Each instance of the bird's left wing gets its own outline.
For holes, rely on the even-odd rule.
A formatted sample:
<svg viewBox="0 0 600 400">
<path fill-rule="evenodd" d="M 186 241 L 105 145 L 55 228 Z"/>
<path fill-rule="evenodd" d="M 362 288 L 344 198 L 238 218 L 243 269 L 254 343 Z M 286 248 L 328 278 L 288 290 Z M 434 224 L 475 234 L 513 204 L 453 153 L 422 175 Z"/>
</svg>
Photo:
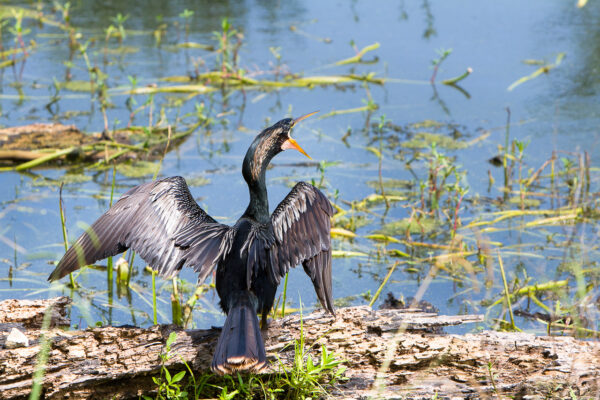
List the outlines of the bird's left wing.
<svg viewBox="0 0 600 400">
<path fill-rule="evenodd" d="M 132 189 L 125 194 L 104 214 L 87 229 L 66 253 L 48 279 L 56 280 L 77 269 L 101 259 L 118 254 L 129 248 L 134 250 L 154 269 L 162 276 L 171 277 L 179 271 L 184 264 L 194 268 L 199 274 L 199 282 L 203 281 L 222 255 L 231 248 L 231 230 L 229 226 L 218 223 L 196 204 L 183 177 L 171 177 L 143 184 Z"/>
<path fill-rule="evenodd" d="M 314 186 L 304 182 L 299 182 L 276 208 L 271 217 L 276 242 L 271 247 L 270 256 L 271 276 L 277 282 L 288 272 L 290 268 L 302 263 L 305 271 L 311 278 L 316 292 L 321 303 L 329 312 L 334 313 L 332 293 L 330 219 L 334 212 L 333 208 L 326 196 Z"/>
</svg>

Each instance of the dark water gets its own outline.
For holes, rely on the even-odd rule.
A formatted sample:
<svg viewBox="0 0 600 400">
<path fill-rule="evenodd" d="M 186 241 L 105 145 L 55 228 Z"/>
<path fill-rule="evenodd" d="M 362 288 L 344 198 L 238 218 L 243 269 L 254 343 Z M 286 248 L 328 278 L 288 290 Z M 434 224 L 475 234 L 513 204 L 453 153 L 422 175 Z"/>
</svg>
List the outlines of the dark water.
<svg viewBox="0 0 600 400">
<path fill-rule="evenodd" d="M 524 154 L 523 175 L 528 176 L 555 152 L 574 159 L 587 150 L 592 165 L 591 199 L 597 188 L 599 110 L 600 10 L 594 2 L 579 10 L 570 2 L 395 2 L 372 3 L 367 1 L 123 2 L 80 1 L 72 3 L 71 24 L 86 38 L 96 38 L 89 52 L 91 61 L 106 73 L 112 107 L 107 110 L 109 126 L 123 127 L 129 119 L 124 90 L 130 87 L 128 76 L 136 76 L 139 87 L 155 83 L 168 76 L 195 74 L 215 65 L 216 54 L 201 50 L 177 48 L 173 45 L 186 41 L 214 44 L 213 32 L 219 30 L 224 16 L 244 35 L 239 62 L 256 79 L 273 79 L 272 69 L 278 64 L 270 48 L 278 48 L 284 70 L 309 76 L 375 73 L 377 77 L 390 78 L 383 86 L 369 85 L 367 92 L 361 83 L 339 86 L 217 92 L 188 99 L 179 108 L 170 105 L 186 95 L 162 94 L 155 97 L 154 121 L 160 119 L 160 107 L 170 123 L 202 103 L 216 122 L 210 129 L 199 129 L 165 158 L 160 175 L 208 179 L 208 184 L 191 188 L 203 209 L 222 222 L 233 223 L 247 206 L 247 190 L 240 173 L 242 157 L 256 132 L 280 118 L 320 110 L 320 114 L 364 106 L 369 94 L 380 107 L 370 115 L 360 112 L 306 120 L 293 134 L 314 160 L 332 162 L 324 169 L 324 191 L 344 209 L 350 208 L 344 201 L 360 201 L 376 190 L 366 182 L 378 180 L 378 158 L 365 147 L 378 145 L 373 130 L 363 130 L 369 122 L 378 122 L 381 116 L 401 127 L 427 120 L 442 122 L 444 134 L 459 132 L 460 140 L 483 138 L 463 150 L 442 149 L 465 174 L 460 185 L 470 188 L 460 211 L 463 226 L 478 219 L 495 219 L 487 213 L 519 206 L 494 206 L 492 200 L 502 196 L 502 171 L 487 162 L 503 146 L 508 106 L 511 116 L 510 138 L 529 143 Z M 23 172 L 1 172 L 0 216 L 0 298 L 39 298 L 70 292 L 62 286 L 49 286 L 45 279 L 64 251 L 58 206 L 58 185 L 69 169 L 52 167 Z M 83 131 L 102 131 L 104 123 L 97 101 L 92 101 L 89 93 L 63 90 L 59 101 L 48 108 L 54 79 L 64 82 L 70 50 L 60 29 L 26 20 L 24 25 L 32 31 L 24 39 L 38 42 L 20 73 L 21 66 L 1 69 L 0 124 L 7 126 L 54 121 L 75 125 Z M 592 219 L 573 224 L 518 229 L 528 218 L 500 225 L 501 230 L 483 235 L 499 243 L 509 280 L 531 278 L 529 284 L 569 278 L 568 290 L 544 300 L 550 308 L 558 298 L 568 302 L 578 286 L 565 264 L 591 270 L 584 278 L 590 298 L 598 297 L 597 228 Z M 335 240 L 334 249 L 369 253 L 370 257 L 334 258 L 334 295 L 338 299 L 375 291 L 395 259 L 375 257 L 377 244 L 362 237 L 378 230 L 382 225 L 409 217 L 412 208 L 399 201 L 386 212 L 383 204 L 374 209 L 368 224 L 356 230 L 357 240 Z M 77 278 L 83 288 L 74 293 L 73 322 L 84 326 L 102 322 L 149 324 L 152 311 L 148 274 L 142 273 L 143 263 L 138 259 L 131 295 L 115 296 L 109 308 L 105 271 L 87 270 Z M 470 274 L 438 273 L 422 296 L 445 313 L 486 312 L 482 299 L 498 299 L 503 290 L 498 265 L 494 262 L 489 273 L 483 267 Z M 66 184 L 64 195 L 69 236 L 72 241 L 109 206 L 111 170 L 84 170 L 85 182 Z M 287 152 L 277 157 L 268 175 L 270 204 L 274 207 L 297 180 L 321 181 L 321 171 L 298 153 Z M 418 151 L 403 151 L 392 143 L 407 141 L 407 131 L 386 131 L 382 178 L 427 181 L 427 163 L 417 160 L 409 171 L 406 164 Z M 399 265 L 384 290 L 413 297 L 432 265 L 427 263 Z M 104 30 L 118 12 L 129 17 L 124 24 L 128 34 L 123 43 L 130 51 L 110 54 L 108 64 L 103 63 Z M 288 291 L 292 306 L 312 307 L 317 300 L 309 280 L 300 268 L 291 272 Z M 475 71 L 460 84 L 462 91 L 439 83 L 434 87 L 428 84 L 437 50 L 453 49 L 439 69 L 437 81 L 461 75 L 469 66 Z M 194 320 L 199 327 L 218 323 L 223 319 L 212 290 L 197 305 Z M 522 63 L 528 58 L 553 63 L 560 52 L 567 55 L 558 67 L 509 91 L 507 86 L 541 66 Z M 360 48 L 378 41 L 382 46 L 364 57 L 375 62 L 335 67 L 334 62 L 354 55 L 351 40 Z M 169 282 L 160 281 L 159 322 L 170 322 Z M 117 173 L 117 194 L 152 178 L 150 174 L 134 178 Z M 89 77 L 82 57 L 73 55 L 72 79 L 86 81 Z M 152 32 L 159 26 L 158 15 L 169 26 L 161 47 L 156 47 Z M 414 236 L 413 240 L 449 245 L 448 231 L 433 238 Z M 184 9 L 194 10 L 187 39 L 180 14 Z M 475 245 L 476 229 L 458 229 L 467 244 Z M 2 37 L 4 49 L 14 47 L 13 37 L 5 27 Z M 542 197 L 538 209 L 550 209 L 562 204 Z M 148 125 L 148 110 L 135 116 L 134 124 Z M 525 329 L 540 330 L 544 327 L 519 321 Z M 195 283 L 192 272 L 184 271 L 181 278 Z M 488 170 L 497 183 L 488 189 Z M 46 3 L 43 11 L 60 19 Z M 141 105 L 148 97 L 140 94 L 134 98 Z M 357 296 L 349 304 L 363 304 L 365 300 Z M 33 4 L 9 3 L 33 9 Z M 426 257 L 429 250 L 420 250 L 419 257 Z M 109 48 L 120 48 L 114 38 Z M 475 265 L 476 255 L 465 258 Z M 487 324 L 500 312 L 496 308 Z M 387 247 L 406 250 L 401 244 Z M 565 241 L 578 247 L 559 245 Z"/>
</svg>

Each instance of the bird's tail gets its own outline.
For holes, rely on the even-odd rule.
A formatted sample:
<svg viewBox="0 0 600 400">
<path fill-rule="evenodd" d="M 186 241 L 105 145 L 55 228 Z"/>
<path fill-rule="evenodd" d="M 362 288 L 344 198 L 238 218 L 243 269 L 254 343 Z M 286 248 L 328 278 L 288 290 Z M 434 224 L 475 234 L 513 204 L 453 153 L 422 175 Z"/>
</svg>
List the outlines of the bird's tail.
<svg viewBox="0 0 600 400">
<path fill-rule="evenodd" d="M 250 299 L 250 294 L 246 292 L 239 297 L 229 311 L 215 350 L 211 368 L 213 372 L 220 374 L 231 374 L 237 371 L 260 372 L 267 368 L 266 355 L 257 315 Z"/>
</svg>

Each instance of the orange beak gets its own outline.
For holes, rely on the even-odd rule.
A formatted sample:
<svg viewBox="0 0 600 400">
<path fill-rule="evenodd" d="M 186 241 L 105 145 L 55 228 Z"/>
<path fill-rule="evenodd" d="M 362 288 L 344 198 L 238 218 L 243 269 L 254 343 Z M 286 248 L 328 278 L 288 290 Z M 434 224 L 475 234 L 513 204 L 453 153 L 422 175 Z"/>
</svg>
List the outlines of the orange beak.
<svg viewBox="0 0 600 400">
<path fill-rule="evenodd" d="M 283 144 L 281 148 L 283 149 L 281 150 L 291 149 L 295 149 L 303 154 L 310 159 L 312 159 L 299 145 L 293 138 L 288 138 Z"/>
<path fill-rule="evenodd" d="M 290 137 L 283 143 L 282 148 L 282 150 L 291 149 L 295 149 L 310 159 L 312 159 L 299 145 L 295 140 Z M 293 120 L 291 126 L 293 127 L 299 122 L 317 113 L 319 111 L 315 111 L 304 115 Z"/>
</svg>

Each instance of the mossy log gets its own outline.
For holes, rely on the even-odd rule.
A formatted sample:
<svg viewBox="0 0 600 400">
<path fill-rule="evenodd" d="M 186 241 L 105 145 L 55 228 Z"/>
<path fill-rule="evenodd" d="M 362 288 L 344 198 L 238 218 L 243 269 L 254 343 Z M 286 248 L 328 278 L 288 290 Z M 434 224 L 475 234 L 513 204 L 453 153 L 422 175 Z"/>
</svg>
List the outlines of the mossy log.
<svg viewBox="0 0 600 400">
<path fill-rule="evenodd" d="M 84 133 L 73 125 L 65 125 L 58 123 L 35 123 L 27 125 L 4 128 L 0 129 L 0 164 L 13 165 L 49 158 L 44 163 L 49 161 L 62 163 L 67 162 L 96 161 L 114 157 L 120 160 L 156 160 L 164 153 L 165 146 L 168 141 L 166 127 L 153 127 L 151 136 L 142 127 L 135 127 L 120 129 L 109 132 Z M 173 135 L 170 148 L 181 142 L 191 131 Z"/>
<path fill-rule="evenodd" d="M 437 393 L 438 398 L 503 398 L 509 396 L 516 398 L 570 398 L 571 391 L 580 399 L 600 396 L 600 343 L 575 339 L 571 337 L 539 337 L 524 333 L 484 332 L 462 335 L 439 334 L 440 327 L 482 320 L 481 316 L 442 316 L 413 309 L 395 310 L 373 310 L 367 307 L 338 308 L 336 318 L 319 311 L 303 316 L 304 339 L 318 356 L 321 343 L 346 361 L 348 380 L 333 390 L 332 396 L 342 398 L 380 397 L 385 398 L 432 398 Z M 173 370 L 182 370 L 184 361 L 198 372 L 208 369 L 219 332 L 215 329 L 203 330 L 182 330 L 172 325 L 159 325 L 146 328 L 125 326 L 93 328 L 82 331 L 68 331 L 52 328 L 47 332 L 51 338 L 46 371 L 43 382 L 43 396 L 50 399 L 136 398 L 155 389 L 151 376 L 159 372 L 166 341 L 171 332 L 177 331 L 177 340 L 172 346 L 167 366 Z M 0 336 L 6 336 L 6 322 L 10 327 L 19 326 L 30 339 L 30 346 L 13 349 L 0 348 L 0 399 L 25 399 L 29 393 L 40 347 L 40 329 L 33 321 L 40 321 L 48 300 L 37 307 L 38 317 L 32 319 L 33 302 L 9 300 L 15 314 L 0 320 Z M 300 315 L 293 315 L 271 322 L 266 337 L 267 352 L 272 360 L 279 359 L 289 367 L 294 352 L 285 345 L 300 337 Z M 55 326 L 65 324 L 64 309 L 69 302 L 64 298 L 50 300 L 55 306 L 53 313 Z M 382 376 L 381 385 L 376 385 L 376 377 L 388 353 L 392 355 L 388 369 Z M 18 319 L 23 310 L 29 310 L 22 320 Z M 7 309 L 4 302 L 0 302 L 0 310 Z M 395 350 L 389 347 L 397 343 Z"/>
</svg>

